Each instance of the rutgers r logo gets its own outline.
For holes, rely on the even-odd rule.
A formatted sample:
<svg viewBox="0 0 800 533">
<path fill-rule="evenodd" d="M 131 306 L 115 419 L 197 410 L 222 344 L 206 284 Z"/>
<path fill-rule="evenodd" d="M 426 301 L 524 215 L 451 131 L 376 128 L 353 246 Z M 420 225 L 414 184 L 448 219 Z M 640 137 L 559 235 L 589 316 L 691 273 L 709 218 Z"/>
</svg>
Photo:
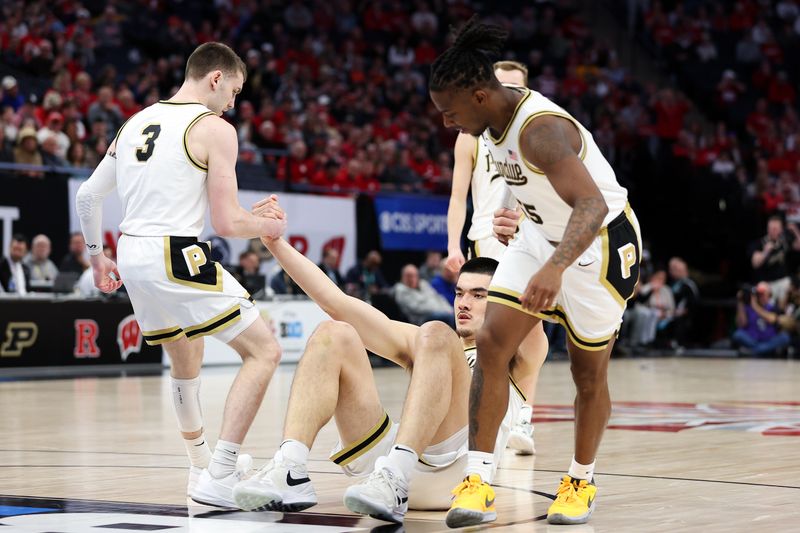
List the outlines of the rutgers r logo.
<svg viewBox="0 0 800 533">
<path fill-rule="evenodd" d="M 142 337 L 140 327 L 133 314 L 129 315 L 120 322 L 117 333 L 117 341 L 119 348 L 122 361 L 126 361 L 128 357 L 131 353 L 137 353 L 141 350 L 142 342 Z"/>
<path fill-rule="evenodd" d="M 17 357 L 21 356 L 24 349 L 31 346 L 36 342 L 38 335 L 38 327 L 36 323 L 32 322 L 9 322 L 6 328 L 4 341 L 0 347 L 0 357 Z"/>
<path fill-rule="evenodd" d="M 75 345 L 73 353 L 76 358 L 96 358 L 100 356 L 100 351 L 97 345 L 97 339 L 99 332 L 99 327 L 96 321 L 89 319 L 78 319 L 74 321 L 75 337 Z"/>
</svg>

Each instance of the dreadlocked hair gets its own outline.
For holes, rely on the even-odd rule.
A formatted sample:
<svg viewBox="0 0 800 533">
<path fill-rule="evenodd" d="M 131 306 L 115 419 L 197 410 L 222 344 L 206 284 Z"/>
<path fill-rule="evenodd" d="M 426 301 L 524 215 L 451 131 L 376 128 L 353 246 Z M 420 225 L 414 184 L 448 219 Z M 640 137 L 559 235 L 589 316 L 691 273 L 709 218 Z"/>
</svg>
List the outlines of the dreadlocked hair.
<svg viewBox="0 0 800 533">
<path fill-rule="evenodd" d="M 481 24 L 475 14 L 459 31 L 452 46 L 439 56 L 432 65 L 429 87 L 430 91 L 441 91 L 449 87 L 464 88 L 490 83 L 495 79 L 493 64 L 494 60 L 501 55 L 502 49 L 507 37 L 507 32 L 498 26 Z"/>
</svg>

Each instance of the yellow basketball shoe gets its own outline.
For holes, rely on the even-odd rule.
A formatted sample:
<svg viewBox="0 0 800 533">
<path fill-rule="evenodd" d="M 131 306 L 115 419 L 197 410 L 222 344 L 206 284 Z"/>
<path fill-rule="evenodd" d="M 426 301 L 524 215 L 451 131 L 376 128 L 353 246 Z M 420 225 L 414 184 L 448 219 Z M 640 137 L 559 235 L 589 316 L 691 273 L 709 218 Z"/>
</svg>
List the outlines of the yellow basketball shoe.
<svg viewBox="0 0 800 533">
<path fill-rule="evenodd" d="M 586 480 L 573 479 L 568 474 L 562 478 L 555 500 L 548 509 L 547 520 L 549 524 L 582 524 L 587 522 L 593 511 L 597 489 L 594 483 Z"/>
<path fill-rule="evenodd" d="M 495 492 L 489 484 L 482 481 L 481 477 L 476 474 L 471 474 L 451 492 L 454 496 L 451 506 L 446 517 L 446 525 L 451 528 L 457 528 L 475 525 L 496 520 L 495 499 Z"/>
</svg>

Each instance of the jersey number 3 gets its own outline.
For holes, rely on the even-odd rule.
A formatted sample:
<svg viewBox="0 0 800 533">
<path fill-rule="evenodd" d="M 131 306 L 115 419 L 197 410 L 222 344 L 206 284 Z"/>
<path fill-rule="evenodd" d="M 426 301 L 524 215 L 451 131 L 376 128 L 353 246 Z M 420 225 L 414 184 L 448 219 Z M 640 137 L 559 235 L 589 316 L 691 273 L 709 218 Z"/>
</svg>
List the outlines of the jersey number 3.
<svg viewBox="0 0 800 533">
<path fill-rule="evenodd" d="M 161 126 L 158 124 L 153 124 L 146 126 L 140 134 L 147 137 L 143 146 L 136 147 L 136 157 L 138 161 L 143 162 L 147 161 L 152 156 L 156 140 L 160 134 L 161 130 Z"/>
</svg>

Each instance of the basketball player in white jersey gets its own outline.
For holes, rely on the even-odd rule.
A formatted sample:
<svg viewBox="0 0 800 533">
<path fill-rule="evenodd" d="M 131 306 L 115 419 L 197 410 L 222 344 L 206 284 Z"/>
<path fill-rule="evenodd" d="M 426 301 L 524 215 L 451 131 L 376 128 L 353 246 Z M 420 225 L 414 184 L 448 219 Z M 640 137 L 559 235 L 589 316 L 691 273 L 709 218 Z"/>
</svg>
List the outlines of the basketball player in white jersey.
<svg viewBox="0 0 800 533">
<path fill-rule="evenodd" d="M 298 511 L 315 505 L 318 501 L 307 470 L 308 453 L 319 431 L 333 416 L 341 439 L 330 457 L 349 476 L 367 477 L 362 483 L 348 487 L 343 501 L 351 511 L 389 521 L 402 522 L 407 509 L 442 510 L 450 506 L 450 488 L 462 478 L 466 463 L 469 372 L 475 361 L 475 334 L 482 323 L 489 284 L 497 262 L 488 258 L 476 258 L 466 263 L 457 282 L 455 305 L 458 336 L 442 322 L 429 322 L 420 326 L 389 320 L 384 314 L 360 300 L 346 295 L 315 265 L 285 241 L 261 239 L 284 269 L 322 309 L 338 322 L 325 322 L 312 334 L 293 380 L 282 444 L 272 460 L 250 479 L 240 482 L 233 491 L 237 502 L 244 510 Z M 400 423 L 393 423 L 382 407 L 367 355 L 367 349 L 409 370 L 411 378 Z M 510 430 L 525 399 L 513 379 L 523 377 L 515 366 L 503 386 L 511 388 L 505 416 L 494 449 L 497 464 L 501 458 Z"/>
<path fill-rule="evenodd" d="M 443 115 L 445 125 L 484 138 L 499 172 L 526 213 L 518 236 L 511 241 L 492 280 L 485 322 L 477 337 L 478 359 L 470 389 L 470 446 L 467 487 L 459 488 L 447 517 L 448 526 L 459 527 L 494 520 L 494 493 L 491 487 L 494 441 L 508 395 L 501 383 L 520 342 L 542 318 L 562 323 L 567 331 L 572 374 L 576 387 L 574 456 L 546 518 L 553 524 L 586 523 L 594 507 L 596 488 L 593 480 L 595 457 L 612 408 L 606 379 L 609 357 L 625 306 L 638 280 L 641 244 L 636 220 L 627 202 L 627 191 L 617 183 L 613 170 L 600 152 L 590 133 L 563 109 L 533 90 L 501 86 L 493 72 L 491 57 L 500 54 L 506 35 L 499 27 L 482 25 L 474 17 L 462 28 L 451 47 L 433 63 L 429 91 L 434 104 Z M 515 219 L 511 225 L 497 225 L 495 232 L 506 238 L 514 234 Z"/>
<path fill-rule="evenodd" d="M 273 210 L 270 218 L 256 217 L 238 205 L 235 165 L 238 152 L 236 130 L 219 115 L 232 108 L 247 71 L 241 59 L 223 43 L 205 43 L 189 56 L 184 84 L 170 100 L 158 102 L 131 117 L 120 130 L 103 160 L 77 193 L 76 206 L 89 253 L 96 287 L 106 293 L 117 289 L 124 282 L 144 338 L 149 345 L 162 344 L 171 358 L 171 391 L 179 425 L 191 463 L 188 493 L 197 502 L 232 508 L 232 486 L 241 479 L 242 468 L 236 468 L 240 446 L 259 407 L 269 381 L 280 359 L 280 349 L 249 295 L 228 272 L 210 258 L 209 243 L 198 241 L 208 205 L 214 230 L 220 236 L 242 238 L 280 235 L 287 223 L 280 210 Z M 244 361 L 227 397 L 220 434 L 213 455 L 205 440 L 199 394 L 204 335 L 212 335 L 235 349 Z M 117 253 L 118 267 L 102 254 L 101 223 L 103 198 L 116 188 L 124 211 Z"/>
<path fill-rule="evenodd" d="M 461 236 L 465 220 L 467 193 L 471 188 L 473 202 L 473 214 L 468 235 L 471 257 L 489 257 L 499 261 L 507 247 L 492 234 L 492 219 L 495 211 L 503 205 L 504 195 L 510 194 L 502 176 L 496 172 L 491 156 L 483 138 L 460 132 L 455 143 L 453 179 L 447 217 L 448 225 L 448 255 L 444 266 L 452 272 L 458 272 L 465 260 L 461 248 Z M 526 405 L 520 410 L 520 415 L 511 432 L 508 444 L 520 455 L 529 455 L 535 453 L 532 420 L 532 410 L 539 371 L 547 355 L 548 342 L 542 326 L 537 325 L 519 347 L 519 364 L 528 367 L 524 373 L 526 377 L 518 383 L 527 397 Z M 527 67 L 515 61 L 501 61 L 493 64 L 495 76 L 502 84 L 523 87 L 527 86 Z"/>
</svg>

